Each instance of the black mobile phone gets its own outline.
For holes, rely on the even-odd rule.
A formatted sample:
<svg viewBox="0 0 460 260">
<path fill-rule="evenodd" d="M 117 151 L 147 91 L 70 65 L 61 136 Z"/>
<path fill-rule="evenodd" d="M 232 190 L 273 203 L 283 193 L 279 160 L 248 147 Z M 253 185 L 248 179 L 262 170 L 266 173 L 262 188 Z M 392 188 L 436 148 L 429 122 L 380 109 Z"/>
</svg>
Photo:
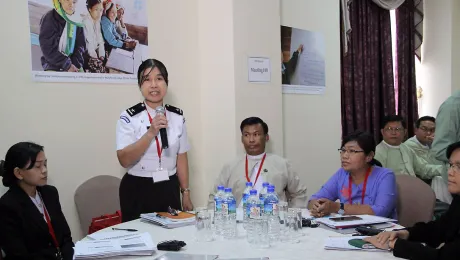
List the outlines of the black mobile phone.
<svg viewBox="0 0 460 260">
<path fill-rule="evenodd" d="M 354 229 L 362 235 L 367 236 L 374 236 L 384 231 L 385 230 L 370 227 L 368 226 L 360 226 Z"/>
<path fill-rule="evenodd" d="M 328 218 L 332 221 L 339 222 L 354 221 L 358 220 L 362 220 L 362 218 L 355 216 L 344 216 L 342 217 L 338 217 Z"/>
</svg>

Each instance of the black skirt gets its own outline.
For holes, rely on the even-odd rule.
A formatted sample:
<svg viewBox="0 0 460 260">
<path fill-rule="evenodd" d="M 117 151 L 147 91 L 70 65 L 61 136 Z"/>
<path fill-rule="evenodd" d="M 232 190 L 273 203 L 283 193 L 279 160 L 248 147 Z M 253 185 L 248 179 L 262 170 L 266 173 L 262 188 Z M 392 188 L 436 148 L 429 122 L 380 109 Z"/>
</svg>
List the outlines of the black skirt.
<svg viewBox="0 0 460 260">
<path fill-rule="evenodd" d="M 154 183 L 152 178 L 148 177 L 140 177 L 131 175 L 127 173 L 124 176 L 121 181 L 119 192 L 122 217 L 122 221 L 125 222 L 140 218 L 140 214 L 144 213 L 161 212 L 166 212 L 169 206 L 172 208 L 180 210 L 182 209 L 180 199 L 180 187 L 177 174 L 171 175 L 169 181 Z"/>
</svg>

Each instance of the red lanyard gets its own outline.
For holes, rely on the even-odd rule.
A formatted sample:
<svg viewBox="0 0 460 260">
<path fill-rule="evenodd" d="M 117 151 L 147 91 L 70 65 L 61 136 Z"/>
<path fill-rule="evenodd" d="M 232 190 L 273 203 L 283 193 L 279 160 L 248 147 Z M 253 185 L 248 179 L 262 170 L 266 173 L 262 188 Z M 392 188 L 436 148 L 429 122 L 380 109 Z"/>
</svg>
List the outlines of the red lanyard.
<svg viewBox="0 0 460 260">
<path fill-rule="evenodd" d="M 59 244 L 56 237 L 54 229 L 52 225 L 51 220 L 49 215 L 42 197 L 41 198 L 41 194 L 39 194 L 41 200 L 43 205 L 44 213 L 45 218 L 48 226 L 49 232 L 53 240 L 55 246 L 58 251 L 58 253 L 60 252 L 59 245 Z"/>
<path fill-rule="evenodd" d="M 255 181 L 254 181 L 253 185 L 254 187 L 259 177 L 264 161 L 266 157 L 266 153 L 265 152 L 264 156 L 263 156 L 260 164 L 259 167 L 256 177 Z M 248 158 L 246 154 L 246 160 L 245 169 L 247 182 L 251 182 L 250 181 L 248 170 Z"/>
<path fill-rule="evenodd" d="M 366 173 L 363 185 L 362 194 L 362 198 L 361 205 L 365 204 L 364 203 L 364 201 L 366 189 L 368 178 L 372 170 L 372 167 L 369 167 Z M 349 196 L 349 204 L 353 204 L 352 201 L 352 178 L 350 174 L 349 177 L 349 190 L 348 188 Z"/>
<path fill-rule="evenodd" d="M 161 149 L 160 144 L 157 136 L 155 136 L 155 138 L 157 149 L 157 155 L 158 153 L 160 167 L 161 167 L 161 163 L 162 147 Z M 152 118 L 149 112 L 147 111 L 149 110 L 146 110 L 148 115 L 150 124 L 151 124 L 153 119 Z M 165 116 L 166 118 L 166 113 Z"/>
</svg>

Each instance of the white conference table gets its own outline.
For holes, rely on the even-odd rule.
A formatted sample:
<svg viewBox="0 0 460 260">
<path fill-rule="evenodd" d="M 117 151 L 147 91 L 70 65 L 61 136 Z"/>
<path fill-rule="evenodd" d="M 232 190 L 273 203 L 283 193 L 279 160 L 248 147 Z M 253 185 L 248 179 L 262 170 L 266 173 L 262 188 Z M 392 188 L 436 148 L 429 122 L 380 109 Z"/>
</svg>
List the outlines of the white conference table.
<svg viewBox="0 0 460 260">
<path fill-rule="evenodd" d="M 139 219 L 132 221 L 120 224 L 113 227 L 135 229 L 141 232 L 147 232 L 151 235 L 152 239 L 155 244 L 168 240 L 179 240 L 183 241 L 188 245 L 179 252 L 187 254 L 199 254 L 218 255 L 219 259 L 232 258 L 252 258 L 269 257 L 270 260 L 290 260 L 303 259 L 328 260 L 332 259 L 351 260 L 374 260 L 397 259 L 389 252 L 340 251 L 336 250 L 324 250 L 324 244 L 325 239 L 330 236 L 345 236 L 340 234 L 320 228 L 303 228 L 301 232 L 305 235 L 300 238 L 300 243 L 282 243 L 278 242 L 267 249 L 259 249 L 251 248 L 251 245 L 247 243 L 242 224 L 238 224 L 239 234 L 238 238 L 231 240 L 216 240 L 209 242 L 196 242 L 194 238 L 195 234 L 195 226 L 190 226 L 173 229 L 166 229 L 156 225 L 142 222 Z M 150 259 L 154 259 L 168 252 L 165 251 L 157 251 L 153 256 L 118 257 L 115 259 L 138 259 L 143 260 Z M 97 232 L 104 232 L 111 231 L 112 227 L 110 227 Z"/>
</svg>

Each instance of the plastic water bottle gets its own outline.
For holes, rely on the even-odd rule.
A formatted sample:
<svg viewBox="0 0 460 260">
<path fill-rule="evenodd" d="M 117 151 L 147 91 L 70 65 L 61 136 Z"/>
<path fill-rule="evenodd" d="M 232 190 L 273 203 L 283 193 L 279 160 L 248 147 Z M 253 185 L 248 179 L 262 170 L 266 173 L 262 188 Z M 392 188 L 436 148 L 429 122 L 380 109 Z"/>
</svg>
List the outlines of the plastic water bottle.
<svg viewBox="0 0 460 260">
<path fill-rule="evenodd" d="M 248 199 L 246 211 L 247 218 L 251 218 L 253 219 L 258 218 L 261 216 L 260 209 L 259 197 L 257 195 L 257 190 L 253 189 L 250 192 L 250 196 Z"/>
<path fill-rule="evenodd" d="M 222 206 L 223 212 L 224 223 L 223 236 L 226 238 L 232 238 L 236 237 L 237 232 L 236 213 L 236 200 L 232 193 L 232 189 L 230 188 L 226 188 L 225 191 L 225 195 Z"/>
<path fill-rule="evenodd" d="M 275 192 L 275 186 L 271 185 L 269 185 L 267 191 L 268 191 L 264 201 L 264 210 L 265 214 L 266 215 L 274 215 L 278 216 L 279 215 L 279 211 L 278 207 L 279 199 L 276 193 Z M 269 211 L 267 212 L 265 212 L 265 211 Z"/>
<path fill-rule="evenodd" d="M 252 190 L 250 191 L 250 195 L 247 202 L 247 207 L 245 212 L 247 216 L 248 220 L 251 219 L 255 219 L 260 218 L 261 215 L 260 210 L 260 200 L 258 195 L 257 197 L 257 190 Z M 246 227 L 247 235 L 247 239 L 249 243 L 255 243 L 257 238 L 255 233 L 254 232 L 254 227 L 250 225 L 249 221 Z"/>
<path fill-rule="evenodd" d="M 215 203 L 214 210 L 214 222 L 217 236 L 218 235 L 222 235 L 223 222 L 222 221 L 222 207 L 224 195 L 224 190 L 225 190 L 224 186 L 221 185 L 217 187 L 217 192 L 214 197 L 214 205 Z"/>
<path fill-rule="evenodd" d="M 244 191 L 242 196 L 243 212 L 243 221 L 245 228 L 246 226 L 247 216 L 246 212 L 247 206 L 247 201 L 250 195 L 250 191 L 252 190 L 252 182 L 247 182 L 246 185 L 246 187 Z"/>
<path fill-rule="evenodd" d="M 221 185 L 217 187 L 217 192 L 214 196 L 214 211 L 217 212 L 221 212 L 222 210 L 222 199 L 224 195 L 224 190 L 225 190 L 224 186 Z"/>
<path fill-rule="evenodd" d="M 275 187 L 273 186 L 269 186 L 267 190 L 268 192 L 265 199 L 264 204 L 264 214 L 267 218 L 268 224 L 268 230 L 270 241 L 276 241 L 279 236 L 280 230 L 280 223 L 278 205 L 279 201 L 278 197 L 275 192 Z"/>
<path fill-rule="evenodd" d="M 260 203 L 261 213 L 263 216 L 264 212 L 264 204 L 265 198 L 267 194 L 269 184 L 268 182 L 264 182 L 262 185 L 262 190 L 261 190 L 259 195 Z"/>
</svg>

